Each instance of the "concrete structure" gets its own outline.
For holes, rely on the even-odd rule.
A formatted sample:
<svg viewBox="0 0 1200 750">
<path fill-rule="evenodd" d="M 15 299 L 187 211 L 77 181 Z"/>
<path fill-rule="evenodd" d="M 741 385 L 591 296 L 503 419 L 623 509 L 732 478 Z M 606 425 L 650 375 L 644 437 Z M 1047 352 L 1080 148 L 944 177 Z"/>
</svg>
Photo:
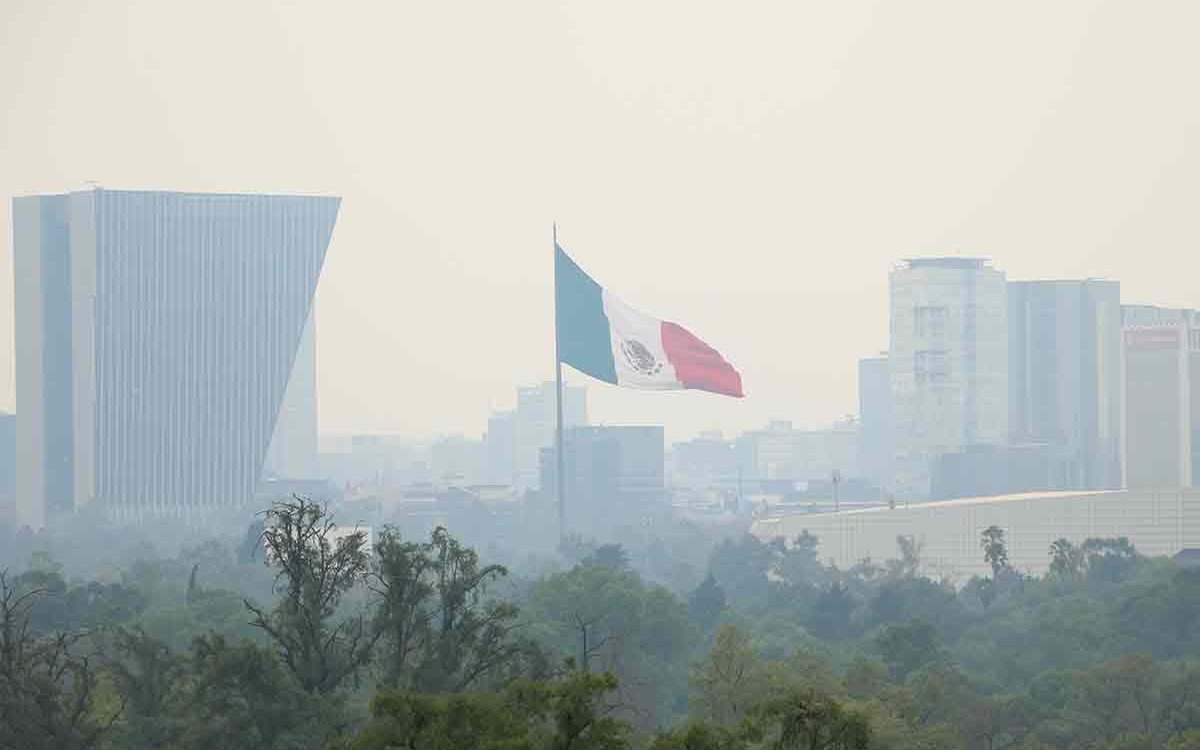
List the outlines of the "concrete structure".
<svg viewBox="0 0 1200 750">
<path fill-rule="evenodd" d="M 664 429 L 660 426 L 582 426 L 564 430 L 564 450 L 566 523 L 567 529 L 593 534 L 621 526 L 641 523 L 643 519 L 664 512 L 667 508 L 664 471 Z M 541 454 L 542 491 L 552 497 L 555 484 L 556 462 L 554 448 L 547 448 Z"/>
<path fill-rule="evenodd" d="M 1200 474 L 1200 311 L 1141 306 L 1124 306 L 1123 311 L 1122 367 L 1124 396 L 1122 441 L 1123 471 L 1128 488 L 1166 488 L 1192 486 Z"/>
<path fill-rule="evenodd" d="M 1119 282 L 1099 280 L 1011 281 L 1008 286 L 1009 375 L 1009 437 L 1014 446 L 1046 445 L 1058 450 L 1063 459 L 1061 483 L 1042 484 L 1040 488 L 1059 487 L 1074 489 L 1115 489 L 1120 487 L 1120 425 L 1121 403 L 1120 374 L 1121 314 Z"/>
<path fill-rule="evenodd" d="M 199 521 L 221 508 L 238 507 L 253 496 L 291 374 L 340 202 L 332 198 L 111 191 L 98 189 L 68 194 L 17 198 L 13 202 L 18 428 L 18 513 L 22 522 L 40 528 L 49 516 L 94 501 L 118 518 L 169 515 Z"/>
<path fill-rule="evenodd" d="M 894 486 L 898 497 L 921 498 L 930 496 L 932 461 L 940 454 L 958 452 L 975 445 L 1004 445 L 1008 439 L 1008 359 L 1007 288 L 1005 276 L 983 259 L 951 257 L 908 259 L 894 268 L 890 276 L 890 329 L 889 370 L 895 431 Z"/>
<path fill-rule="evenodd" d="M 518 388 L 515 433 L 515 448 L 517 468 L 517 490 L 522 491 L 539 488 L 540 477 L 539 472 L 540 451 L 552 447 L 555 441 L 556 411 L 555 383 L 547 382 L 538 386 Z M 583 387 L 564 385 L 563 400 L 563 414 L 564 428 L 587 425 L 586 391 Z"/>
<path fill-rule="evenodd" d="M 762 519 L 755 522 L 751 531 L 764 540 L 779 537 L 791 539 L 806 530 L 820 538 L 819 558 L 845 568 L 867 559 L 879 564 L 897 556 L 897 536 L 911 536 L 922 545 L 922 567 L 925 574 L 961 582 L 973 575 L 990 575 L 979 545 L 980 535 L 989 525 L 997 525 L 1005 531 L 1010 563 L 1018 571 L 1042 575 L 1048 568 L 1050 544 L 1060 537 L 1078 543 L 1090 538 L 1128 537 L 1141 553 L 1154 556 L 1171 556 L 1186 548 L 1200 546 L 1200 490 L 1177 489 L 1166 491 L 1127 491 L 1038 493 L 932 502 L 890 509 L 886 507 Z"/>
<path fill-rule="evenodd" d="M 877 485 L 885 492 L 891 492 L 892 485 L 891 470 L 894 448 L 892 400 L 888 357 L 884 355 L 860 359 L 858 370 L 860 439 L 860 472 L 863 478 Z"/>
</svg>

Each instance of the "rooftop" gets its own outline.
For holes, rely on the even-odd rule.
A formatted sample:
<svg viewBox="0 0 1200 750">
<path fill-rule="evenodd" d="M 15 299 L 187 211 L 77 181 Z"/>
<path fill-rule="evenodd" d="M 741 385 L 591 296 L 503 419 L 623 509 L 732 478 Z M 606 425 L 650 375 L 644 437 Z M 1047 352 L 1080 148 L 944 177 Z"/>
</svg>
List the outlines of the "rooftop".
<svg viewBox="0 0 1200 750">
<path fill-rule="evenodd" d="M 991 266 L 991 260 L 984 258 L 980 258 L 953 256 L 938 256 L 934 257 L 908 258 L 902 260 L 902 267 L 911 269 L 926 268 L 936 268 L 958 270 L 981 270 Z"/>
</svg>

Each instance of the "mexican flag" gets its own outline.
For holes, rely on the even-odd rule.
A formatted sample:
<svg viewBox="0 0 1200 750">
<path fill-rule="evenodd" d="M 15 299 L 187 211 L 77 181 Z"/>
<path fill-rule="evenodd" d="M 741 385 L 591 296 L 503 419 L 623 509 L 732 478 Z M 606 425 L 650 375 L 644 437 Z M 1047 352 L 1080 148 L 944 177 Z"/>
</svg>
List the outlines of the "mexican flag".
<svg viewBox="0 0 1200 750">
<path fill-rule="evenodd" d="M 559 361 L 595 378 L 622 387 L 663 390 L 696 389 L 736 397 L 743 397 L 740 374 L 714 349 L 677 324 L 657 319 L 627 305 L 592 279 L 556 244 L 555 251 L 555 297 Z"/>
</svg>

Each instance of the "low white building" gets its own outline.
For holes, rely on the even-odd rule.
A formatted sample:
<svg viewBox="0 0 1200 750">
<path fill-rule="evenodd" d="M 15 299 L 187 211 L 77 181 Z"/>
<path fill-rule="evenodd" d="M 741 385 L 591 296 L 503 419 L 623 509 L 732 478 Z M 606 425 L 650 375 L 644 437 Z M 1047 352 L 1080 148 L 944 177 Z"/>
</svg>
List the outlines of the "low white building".
<svg viewBox="0 0 1200 750">
<path fill-rule="evenodd" d="M 1062 537 L 1077 543 L 1089 538 L 1127 537 L 1143 555 L 1171 556 L 1183 549 L 1200 547 L 1200 489 L 1187 488 L 1170 490 L 1030 493 L 995 497 L 958 499 L 890 508 L 886 506 L 829 513 L 801 514 L 755 520 L 751 532 L 765 541 L 779 536 L 790 540 L 806 530 L 820 538 L 819 558 L 845 569 L 867 558 L 877 564 L 898 556 L 897 536 L 913 536 L 922 546 L 922 571 L 928 575 L 962 581 L 973 575 L 990 573 L 979 544 L 981 532 L 993 524 L 1005 530 L 1010 564 L 1021 572 L 1042 575 L 1049 567 L 1049 547 L 1054 540 Z"/>
</svg>

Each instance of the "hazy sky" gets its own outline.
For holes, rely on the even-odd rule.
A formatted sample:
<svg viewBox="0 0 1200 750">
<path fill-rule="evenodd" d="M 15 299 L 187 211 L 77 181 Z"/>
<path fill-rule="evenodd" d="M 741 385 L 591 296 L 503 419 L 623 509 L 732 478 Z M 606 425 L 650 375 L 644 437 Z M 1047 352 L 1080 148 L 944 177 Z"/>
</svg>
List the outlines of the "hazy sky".
<svg viewBox="0 0 1200 750">
<path fill-rule="evenodd" d="M 731 432 L 783 417 L 812 427 L 857 410 L 856 359 L 887 346 L 887 273 L 895 259 L 927 253 L 988 255 L 1012 278 L 1102 276 L 1121 280 L 1125 300 L 1200 307 L 1200 99 L 1196 93 L 1200 2 L 746 2 L 579 0 L 563 2 L 133 1 L 0 0 L 0 196 L 78 189 L 93 180 L 109 188 L 326 193 L 345 198 L 318 293 L 319 399 L 322 432 L 481 433 L 491 409 L 512 407 L 515 385 L 552 377 L 551 221 L 558 221 L 561 242 L 594 277 L 634 305 L 683 324 L 723 352 L 744 373 L 747 399 L 589 387 L 592 418 L 609 423 L 665 423 L 672 439 L 717 426 Z M 15 405 L 11 256 L 8 240 L 0 270 L 0 410 Z M 10 238 L 8 200 L 0 206 L 0 225 Z"/>
</svg>

